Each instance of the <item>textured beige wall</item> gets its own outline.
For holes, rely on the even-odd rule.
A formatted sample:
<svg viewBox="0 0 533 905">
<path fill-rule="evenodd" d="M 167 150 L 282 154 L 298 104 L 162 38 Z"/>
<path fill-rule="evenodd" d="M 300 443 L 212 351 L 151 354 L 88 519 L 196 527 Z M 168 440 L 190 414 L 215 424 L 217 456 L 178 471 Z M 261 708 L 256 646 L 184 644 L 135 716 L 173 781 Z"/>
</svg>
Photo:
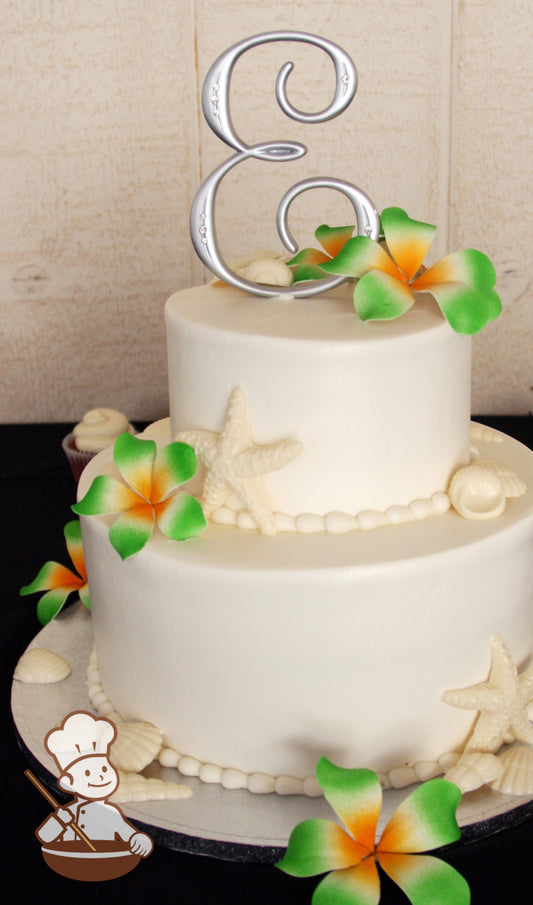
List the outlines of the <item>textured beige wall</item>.
<svg viewBox="0 0 533 905">
<path fill-rule="evenodd" d="M 263 247 L 281 248 L 275 232 L 276 205 L 289 186 L 307 176 L 326 175 L 347 179 L 363 188 L 379 207 L 399 203 L 413 216 L 439 225 L 432 257 L 469 245 L 488 252 L 496 261 L 505 313 L 475 340 L 473 409 L 478 412 L 526 413 L 533 409 L 531 351 L 533 340 L 530 162 L 533 150 L 531 101 L 533 13 L 529 0 L 372 0 L 268 0 L 21 0 L 0 0 L 3 34 L 0 74 L 2 125 L 0 132 L 0 284 L 2 376 L 0 422 L 76 420 L 94 404 L 122 408 L 133 421 L 166 415 L 167 399 L 163 306 L 168 294 L 205 278 L 188 238 L 188 212 L 198 183 L 232 152 L 209 131 L 198 111 L 199 90 L 211 62 L 231 44 L 260 31 L 291 28 L 318 33 L 340 44 L 351 54 L 359 71 L 359 89 L 351 108 L 330 124 L 307 126 L 286 119 L 274 100 L 276 71 L 289 58 L 295 62 L 288 89 L 295 106 L 316 111 L 328 103 L 333 87 L 331 64 L 320 50 L 291 44 L 271 45 L 248 52 L 237 64 L 232 83 L 232 112 L 237 130 L 248 143 L 284 138 L 303 141 L 310 153 L 292 164 L 245 163 L 223 180 L 216 206 L 220 244 L 227 258 Z M 304 195 L 291 208 L 291 227 L 300 245 L 308 243 L 318 222 L 341 223 L 351 216 L 347 203 L 338 193 L 321 191 Z"/>
</svg>

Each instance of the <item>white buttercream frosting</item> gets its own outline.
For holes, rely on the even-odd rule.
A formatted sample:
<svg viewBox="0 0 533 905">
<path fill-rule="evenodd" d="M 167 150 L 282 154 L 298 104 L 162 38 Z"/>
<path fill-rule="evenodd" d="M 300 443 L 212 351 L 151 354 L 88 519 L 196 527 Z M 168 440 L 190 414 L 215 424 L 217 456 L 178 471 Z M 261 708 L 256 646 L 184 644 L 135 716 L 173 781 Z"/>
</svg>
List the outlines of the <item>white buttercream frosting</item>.
<svg viewBox="0 0 533 905">
<path fill-rule="evenodd" d="M 73 432 L 77 448 L 82 451 L 91 452 L 98 452 L 113 444 L 114 440 L 121 434 L 125 432 L 134 433 L 134 429 L 124 414 L 111 408 L 96 408 L 87 412 L 83 417 L 82 421 L 74 427 Z"/>
</svg>

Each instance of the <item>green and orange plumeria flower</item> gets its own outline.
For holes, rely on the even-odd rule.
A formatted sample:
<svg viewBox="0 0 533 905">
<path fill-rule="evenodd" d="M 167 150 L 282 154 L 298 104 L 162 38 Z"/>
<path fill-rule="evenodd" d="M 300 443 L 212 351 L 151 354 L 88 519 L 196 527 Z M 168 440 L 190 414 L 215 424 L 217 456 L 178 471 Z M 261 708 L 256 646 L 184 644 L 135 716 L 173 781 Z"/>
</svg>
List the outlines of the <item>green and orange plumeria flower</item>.
<svg viewBox="0 0 533 905">
<path fill-rule="evenodd" d="M 86 607 L 90 609 L 89 592 L 82 543 L 80 525 L 79 521 L 75 520 L 68 523 L 64 529 L 64 533 L 67 549 L 72 562 L 78 574 L 56 562 L 50 561 L 45 563 L 34 580 L 20 590 L 20 596 L 45 591 L 37 606 L 37 616 L 42 625 L 46 625 L 59 613 L 71 593 L 76 592 Z"/>
<path fill-rule="evenodd" d="M 463 877 L 448 864 L 435 857 L 421 853 L 456 841 L 461 834 L 454 816 L 462 794 L 457 786 L 443 779 L 432 780 L 419 786 L 399 806 L 387 824 L 378 843 L 375 838 L 382 802 L 382 792 L 377 775 L 373 771 L 363 769 L 349 770 L 338 767 L 322 757 L 317 766 L 316 775 L 327 800 L 347 828 L 329 820 L 311 819 L 297 825 L 290 837 L 287 852 L 278 867 L 292 876 L 305 877 L 328 873 L 315 890 L 312 900 L 313 905 L 377 905 L 380 899 L 380 884 L 377 863 L 416 905 L 468 905 L 470 898 L 469 887 Z"/>
<path fill-rule="evenodd" d="M 348 240 L 334 260 L 320 265 L 324 272 L 349 276 L 357 279 L 353 297 L 355 309 L 362 320 L 395 318 L 407 311 L 415 301 L 413 292 L 427 292 L 433 295 L 450 326 L 458 333 L 474 334 L 500 314 L 501 302 L 493 288 L 496 278 L 494 266 L 486 255 L 473 249 L 464 250 L 451 253 L 426 270 L 423 261 L 433 239 L 435 226 L 410 219 L 402 209 L 391 206 L 382 212 L 381 221 L 386 247 L 365 236 L 356 236 Z"/>
<path fill-rule="evenodd" d="M 308 248 L 302 250 L 293 258 L 286 262 L 289 267 L 294 268 L 294 282 L 320 279 L 325 277 L 320 265 L 329 262 L 337 256 L 346 243 L 353 236 L 354 226 L 338 227 L 330 227 L 324 224 L 318 227 L 314 234 L 324 250 Z"/>
<path fill-rule="evenodd" d="M 180 486 L 195 475 L 198 462 L 194 450 L 188 444 L 176 442 L 168 444 L 158 452 L 154 440 L 141 440 L 125 432 L 115 440 L 113 454 L 115 463 L 123 481 L 107 474 L 96 477 L 84 498 L 72 507 L 75 513 L 85 516 L 121 513 L 109 532 L 110 541 L 123 560 L 140 551 L 151 538 L 155 523 L 165 536 L 173 540 L 183 540 L 200 534 L 207 526 L 201 505 L 194 497 L 180 490 Z"/>
</svg>

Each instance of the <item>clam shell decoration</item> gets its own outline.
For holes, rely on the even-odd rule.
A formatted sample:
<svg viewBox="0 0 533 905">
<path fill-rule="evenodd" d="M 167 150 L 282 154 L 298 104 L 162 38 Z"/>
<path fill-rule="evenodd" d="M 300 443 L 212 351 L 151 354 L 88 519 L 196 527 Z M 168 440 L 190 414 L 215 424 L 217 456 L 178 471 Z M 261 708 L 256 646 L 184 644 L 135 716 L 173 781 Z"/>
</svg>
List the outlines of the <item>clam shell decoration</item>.
<svg viewBox="0 0 533 905">
<path fill-rule="evenodd" d="M 498 779 L 504 770 L 499 758 L 492 754 L 481 752 L 472 752 L 463 755 L 456 764 L 447 771 L 444 778 L 456 784 L 461 790 L 463 794 L 477 789 Z"/>
<path fill-rule="evenodd" d="M 157 727 L 150 723 L 144 722 L 125 722 L 117 724 L 117 736 L 110 750 L 110 760 L 117 769 L 129 773 L 137 773 L 141 771 L 157 757 L 162 745 L 162 733 Z"/>
<path fill-rule="evenodd" d="M 72 672 L 71 667 L 63 657 L 52 651 L 40 648 L 32 648 L 24 653 L 19 660 L 14 671 L 14 679 L 29 684 L 50 684 L 62 681 Z"/>
<path fill-rule="evenodd" d="M 533 795 L 533 748 L 522 746 L 517 746 L 508 749 L 498 756 L 502 767 L 501 776 L 491 783 L 491 788 L 504 794 L 521 795 Z"/>
<path fill-rule="evenodd" d="M 452 505 L 459 515 L 468 519 L 483 519 L 496 518 L 504 512 L 507 498 L 520 496 L 526 492 L 526 486 L 517 474 L 499 463 L 489 459 L 479 459 L 461 468 L 454 474 L 448 489 L 448 495 Z"/>
<path fill-rule="evenodd" d="M 136 773 L 125 773 L 119 770 L 119 786 L 109 800 L 119 803 L 134 801 L 148 801 L 182 799 L 192 797 L 192 791 L 188 786 L 154 778 L 148 778 Z"/>
</svg>

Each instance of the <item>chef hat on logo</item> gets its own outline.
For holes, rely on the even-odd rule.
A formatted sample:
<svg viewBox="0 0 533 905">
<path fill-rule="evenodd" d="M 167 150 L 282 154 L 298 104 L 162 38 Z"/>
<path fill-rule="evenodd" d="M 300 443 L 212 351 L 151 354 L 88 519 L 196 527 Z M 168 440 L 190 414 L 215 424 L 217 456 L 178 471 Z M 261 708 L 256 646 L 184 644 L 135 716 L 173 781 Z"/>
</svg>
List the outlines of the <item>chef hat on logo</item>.
<svg viewBox="0 0 533 905">
<path fill-rule="evenodd" d="M 104 718 L 98 718 L 87 712 L 76 712 L 67 716 L 59 728 L 49 732 L 45 738 L 44 743 L 46 748 L 56 761 L 63 773 L 73 762 L 85 757 L 93 755 L 107 755 L 109 747 L 116 736 L 116 727 L 112 722 Z"/>
</svg>

